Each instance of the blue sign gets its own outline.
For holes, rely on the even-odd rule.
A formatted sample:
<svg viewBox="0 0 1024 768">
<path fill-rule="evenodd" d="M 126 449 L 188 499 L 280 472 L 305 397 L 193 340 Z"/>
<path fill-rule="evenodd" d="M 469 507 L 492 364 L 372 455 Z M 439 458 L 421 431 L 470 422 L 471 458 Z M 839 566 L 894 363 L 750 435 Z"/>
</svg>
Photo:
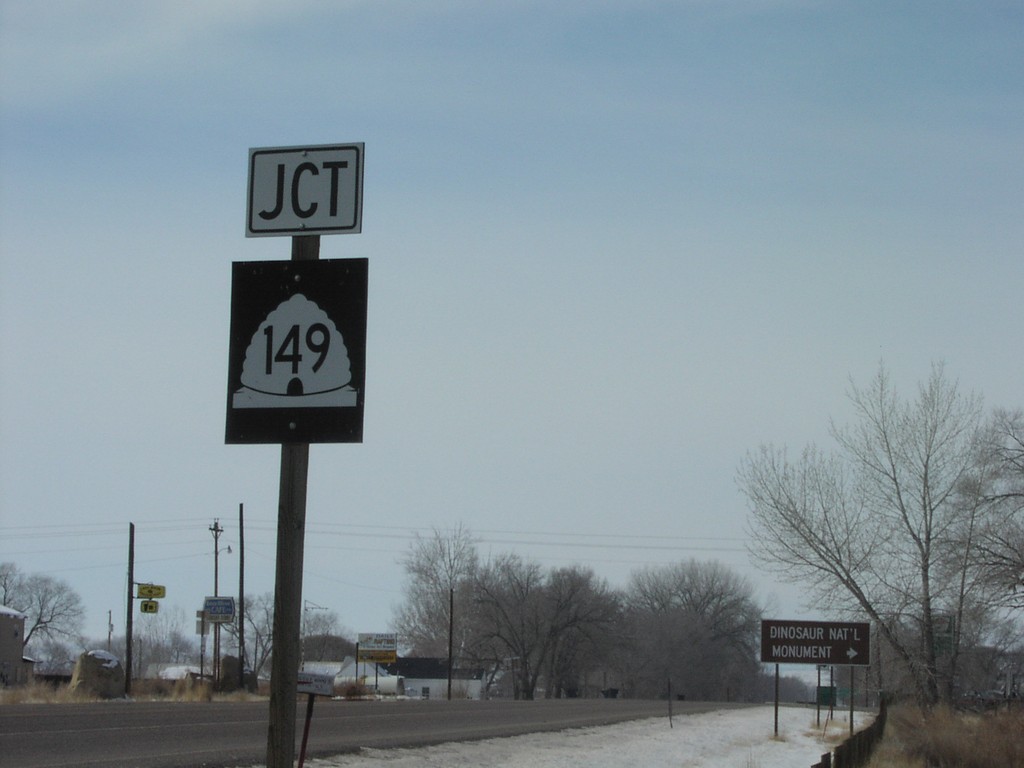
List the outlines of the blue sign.
<svg viewBox="0 0 1024 768">
<path fill-rule="evenodd" d="M 206 621 L 216 623 L 222 623 L 234 621 L 235 616 L 235 602 L 234 597 L 226 596 L 207 596 L 204 601 L 204 611 Z"/>
</svg>

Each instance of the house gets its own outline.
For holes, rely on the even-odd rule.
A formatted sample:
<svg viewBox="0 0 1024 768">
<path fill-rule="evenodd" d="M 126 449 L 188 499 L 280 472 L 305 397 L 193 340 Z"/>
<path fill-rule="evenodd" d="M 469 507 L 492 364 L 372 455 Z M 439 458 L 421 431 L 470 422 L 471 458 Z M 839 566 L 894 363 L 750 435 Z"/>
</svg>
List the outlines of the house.
<svg viewBox="0 0 1024 768">
<path fill-rule="evenodd" d="M 25 684 L 32 679 L 34 661 L 23 656 L 24 642 L 24 630 L 26 615 L 6 606 L 0 605 L 0 687 Z"/>
<path fill-rule="evenodd" d="M 395 663 L 379 665 L 391 674 L 404 678 L 406 695 L 411 698 L 428 699 L 446 699 L 448 695 L 448 659 L 427 657 L 400 657 Z M 484 669 L 455 668 L 452 672 L 452 680 L 451 684 L 452 698 L 482 700 L 484 691 Z"/>
<path fill-rule="evenodd" d="M 405 696 L 404 680 L 385 669 L 385 665 L 361 662 L 357 664 L 353 657 L 349 656 L 341 661 L 304 661 L 302 667 L 302 671 L 333 676 L 336 695 L 345 695 L 346 690 L 354 686 L 360 686 L 381 695 L 398 696 Z"/>
</svg>

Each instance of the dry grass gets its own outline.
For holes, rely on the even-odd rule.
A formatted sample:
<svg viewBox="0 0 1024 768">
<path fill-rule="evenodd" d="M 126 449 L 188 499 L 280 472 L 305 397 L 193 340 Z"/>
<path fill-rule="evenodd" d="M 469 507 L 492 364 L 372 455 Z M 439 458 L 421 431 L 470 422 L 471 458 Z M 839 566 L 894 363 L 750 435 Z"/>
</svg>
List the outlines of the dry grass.
<svg viewBox="0 0 1024 768">
<path fill-rule="evenodd" d="M 898 707 L 890 710 L 885 737 L 869 764 L 869 768 L 1009 768 L 1024 768 L 1024 712 L 1019 710 L 980 714 L 964 714 L 945 709 L 938 709 L 926 712 L 907 707 Z"/>
<path fill-rule="evenodd" d="M 237 691 L 226 693 L 214 693 L 211 685 L 207 682 L 147 680 L 133 682 L 132 700 L 156 700 L 190 702 L 221 701 L 244 701 L 257 700 L 265 698 L 245 691 Z M 0 688 L 0 704 L 65 703 L 82 703 L 101 700 L 94 696 L 78 691 L 71 691 L 68 685 L 55 686 L 34 681 L 23 686 Z"/>
<path fill-rule="evenodd" d="M 0 704 L 68 703 L 78 703 L 96 700 L 95 697 L 79 692 L 70 690 L 69 686 L 65 685 L 54 686 L 46 683 L 32 681 L 27 684 L 8 688 L 0 688 Z"/>
<path fill-rule="evenodd" d="M 849 716 L 848 712 L 832 717 L 826 721 L 823 713 L 823 721 L 825 721 L 823 727 L 816 728 L 816 732 L 824 744 L 831 745 L 839 745 L 851 737 Z M 855 719 L 856 730 L 861 730 L 864 726 L 864 722 L 857 726 L 857 719 Z"/>
</svg>

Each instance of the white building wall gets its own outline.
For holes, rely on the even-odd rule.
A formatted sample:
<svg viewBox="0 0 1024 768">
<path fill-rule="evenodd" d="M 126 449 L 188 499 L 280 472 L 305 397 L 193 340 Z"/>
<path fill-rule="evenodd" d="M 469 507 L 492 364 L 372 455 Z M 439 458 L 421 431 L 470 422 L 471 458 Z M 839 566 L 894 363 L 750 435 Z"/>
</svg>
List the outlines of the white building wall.
<svg viewBox="0 0 1024 768">
<path fill-rule="evenodd" d="M 447 678 L 439 679 L 405 679 L 405 693 L 409 698 L 420 699 L 447 699 L 448 683 Z M 452 679 L 452 699 L 482 699 L 482 680 L 466 680 Z"/>
</svg>

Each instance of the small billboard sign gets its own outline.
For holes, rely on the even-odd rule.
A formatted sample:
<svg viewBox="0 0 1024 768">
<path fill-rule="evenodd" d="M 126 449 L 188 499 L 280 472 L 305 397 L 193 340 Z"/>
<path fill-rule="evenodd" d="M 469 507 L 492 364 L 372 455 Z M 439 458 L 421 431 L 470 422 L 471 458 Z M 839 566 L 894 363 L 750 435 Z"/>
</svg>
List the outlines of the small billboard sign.
<svg viewBox="0 0 1024 768">
<path fill-rule="evenodd" d="M 204 601 L 204 608 L 205 618 L 207 622 L 216 623 L 228 623 L 234 620 L 235 616 L 235 602 L 234 597 L 226 596 L 207 596 Z"/>
<path fill-rule="evenodd" d="M 359 633 L 358 638 L 358 645 L 357 660 L 372 663 L 394 663 L 397 659 L 397 633 Z"/>
</svg>

